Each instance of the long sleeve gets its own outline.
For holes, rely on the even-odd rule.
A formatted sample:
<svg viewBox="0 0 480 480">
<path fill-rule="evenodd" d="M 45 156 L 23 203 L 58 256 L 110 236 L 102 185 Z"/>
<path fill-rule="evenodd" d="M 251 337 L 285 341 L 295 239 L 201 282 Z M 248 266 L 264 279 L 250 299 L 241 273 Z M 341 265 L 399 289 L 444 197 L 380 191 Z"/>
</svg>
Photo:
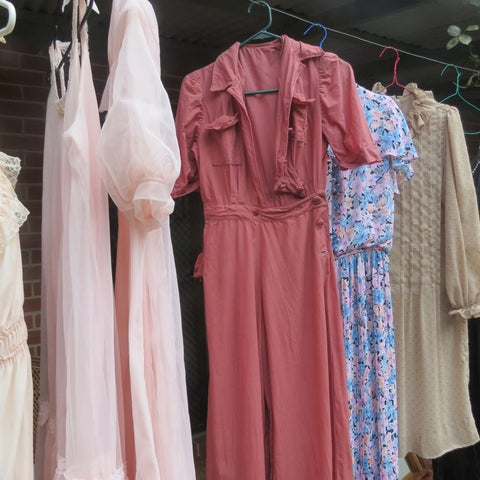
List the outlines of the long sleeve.
<svg viewBox="0 0 480 480">
<path fill-rule="evenodd" d="M 124 16 L 123 21 L 116 22 L 117 30 L 111 33 L 114 42 L 120 43 L 117 62 L 112 69 L 113 80 L 109 84 L 109 105 L 107 118 L 102 129 L 100 150 L 106 171 L 106 183 L 109 192 L 120 211 L 125 212 L 131 222 L 134 219 L 142 223 L 147 230 L 155 228 L 173 211 L 174 203 L 170 195 L 175 181 L 180 171 L 180 156 L 175 134 L 173 115 L 167 94 L 161 82 L 158 31 L 143 29 L 145 11 L 133 7 L 129 8 L 126 2 L 118 16 Z"/>
<path fill-rule="evenodd" d="M 444 176 L 444 215 L 445 237 L 445 273 L 447 294 L 452 307 L 451 315 L 458 314 L 467 319 L 480 316 L 480 224 L 472 175 L 460 117 L 457 109 L 451 108 L 448 118 L 447 151 Z"/>
</svg>

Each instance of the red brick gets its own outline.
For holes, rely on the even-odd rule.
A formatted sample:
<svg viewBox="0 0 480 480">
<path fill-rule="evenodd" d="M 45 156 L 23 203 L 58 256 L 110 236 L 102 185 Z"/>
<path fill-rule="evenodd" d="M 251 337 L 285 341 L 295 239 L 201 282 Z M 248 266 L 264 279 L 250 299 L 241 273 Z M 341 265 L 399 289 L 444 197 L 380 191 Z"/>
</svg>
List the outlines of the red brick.
<svg viewBox="0 0 480 480">
<path fill-rule="evenodd" d="M 2 65 L 2 69 L 10 67 L 15 68 L 17 69 L 20 65 L 20 56 L 21 55 L 16 52 L 11 51 L 7 51 L 3 46 L 0 52 L 0 64 Z"/>
<path fill-rule="evenodd" d="M 24 167 L 28 166 L 29 167 L 42 167 L 43 165 L 43 149 L 42 147 L 42 151 L 36 152 L 26 152 L 23 156 L 23 161 Z"/>
<path fill-rule="evenodd" d="M 45 81 L 46 75 L 45 73 L 29 71 L 20 71 L 17 69 L 11 69 L 3 68 L 3 64 L 0 70 L 0 83 L 12 84 L 15 85 L 45 85 Z"/>
<path fill-rule="evenodd" d="M 34 326 L 35 328 L 35 323 L 34 316 L 26 314 L 25 315 L 25 321 L 28 331 L 33 330 Z"/>
<path fill-rule="evenodd" d="M 29 330 L 28 335 L 28 344 L 31 345 L 36 345 L 40 344 L 41 338 L 41 333 L 40 329 L 35 329 L 37 330 Z"/>
<path fill-rule="evenodd" d="M 27 220 L 29 233 L 41 233 L 41 217 L 39 216 L 30 215 Z"/>
<path fill-rule="evenodd" d="M 45 129 L 45 120 L 43 119 L 34 120 L 32 119 L 25 119 L 24 122 L 24 133 L 31 134 L 33 134 L 44 135 Z"/>
<path fill-rule="evenodd" d="M 25 101 L 42 102 L 46 102 L 48 97 L 48 88 L 40 86 L 23 86 L 23 98 Z"/>
<path fill-rule="evenodd" d="M 33 293 L 35 296 L 40 296 L 41 294 L 41 282 L 40 281 L 32 283 L 32 287 Z"/>
<path fill-rule="evenodd" d="M 40 266 L 25 266 L 24 264 L 23 269 L 23 275 L 24 281 L 32 281 L 36 280 L 37 281 L 41 280 L 41 270 Z"/>
<path fill-rule="evenodd" d="M 27 188 L 27 198 L 30 200 L 41 200 L 42 196 L 42 186 L 40 185 L 28 185 Z"/>
<path fill-rule="evenodd" d="M 35 70 L 39 71 L 44 72 L 48 71 L 49 65 L 49 61 L 46 56 L 38 55 L 32 55 L 24 54 L 21 55 L 20 64 L 21 68 L 27 70 Z"/>
<path fill-rule="evenodd" d="M 16 193 L 21 202 L 24 202 L 27 198 L 27 186 L 21 183 L 17 183 L 16 187 L 15 188 Z"/>
<path fill-rule="evenodd" d="M 22 261 L 23 265 L 28 265 L 31 263 L 30 260 L 30 251 L 26 250 L 23 249 L 21 253 L 22 255 Z M 27 295 L 27 292 L 25 292 L 25 295 Z"/>
<path fill-rule="evenodd" d="M 22 90 L 20 86 L 16 85 L 1 85 L 0 88 L 0 98 L 2 99 L 13 100 L 21 100 L 22 98 Z"/>
<path fill-rule="evenodd" d="M 41 350 L 40 345 L 29 345 L 30 350 L 30 354 L 32 358 L 39 358 Z"/>
<path fill-rule="evenodd" d="M 41 307 L 40 303 L 40 297 L 35 297 L 31 298 L 26 298 L 24 302 L 24 311 L 27 312 L 33 312 L 40 311 Z"/>
<path fill-rule="evenodd" d="M 0 117 L 0 135 L 6 133 L 22 133 L 22 120 L 18 118 L 4 117 Z M 4 88 L 0 87 L 0 91 Z"/>
<path fill-rule="evenodd" d="M 38 233 L 26 233 L 22 231 L 20 233 L 20 242 L 22 248 L 41 248 L 41 235 Z M 41 278 L 38 276 L 26 278 L 30 280 L 35 280 Z"/>
<path fill-rule="evenodd" d="M 7 134 L 2 136 L 0 142 L 2 148 L 17 149 L 22 149 L 26 151 L 41 151 L 44 144 L 44 140 L 42 136 L 26 135 L 21 135 Z"/>
<path fill-rule="evenodd" d="M 5 115 L 10 115 L 14 117 L 41 118 L 45 118 L 46 109 L 46 105 L 39 103 L 33 103 L 17 102 L 4 100 L 0 100 L 0 114 Z M 0 79 L 2 74 L 2 70 L 0 68 Z"/>
<path fill-rule="evenodd" d="M 19 181 L 23 183 L 32 184 L 42 184 L 42 168 L 32 168 L 29 166 L 23 168 L 20 173 L 19 177 Z"/>
</svg>

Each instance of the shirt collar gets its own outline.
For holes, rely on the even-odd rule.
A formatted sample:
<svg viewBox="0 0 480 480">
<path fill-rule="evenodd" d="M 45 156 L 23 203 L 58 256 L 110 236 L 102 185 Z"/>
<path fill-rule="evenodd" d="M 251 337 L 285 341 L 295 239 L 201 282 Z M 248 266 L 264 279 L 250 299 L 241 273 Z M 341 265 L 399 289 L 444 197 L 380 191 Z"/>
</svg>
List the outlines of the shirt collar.
<svg viewBox="0 0 480 480">
<path fill-rule="evenodd" d="M 239 77 L 238 71 L 240 42 L 237 42 L 221 54 L 214 63 L 211 86 L 210 91 L 219 91 L 224 90 L 238 81 Z M 281 43 L 281 50 L 282 62 L 288 60 L 296 63 L 301 62 L 307 59 L 321 56 L 325 53 L 320 47 L 307 44 L 292 39 L 286 35 L 282 35 L 281 39 L 273 41 Z"/>
</svg>

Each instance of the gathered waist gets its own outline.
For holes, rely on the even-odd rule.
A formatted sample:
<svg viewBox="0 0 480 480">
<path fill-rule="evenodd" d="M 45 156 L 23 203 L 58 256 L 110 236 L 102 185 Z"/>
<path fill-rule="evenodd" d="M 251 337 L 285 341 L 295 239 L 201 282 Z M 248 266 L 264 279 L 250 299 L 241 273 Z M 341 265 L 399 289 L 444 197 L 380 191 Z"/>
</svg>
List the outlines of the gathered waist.
<svg viewBox="0 0 480 480">
<path fill-rule="evenodd" d="M 237 220 L 246 220 L 256 222 L 262 222 L 280 220 L 301 215 L 309 211 L 321 208 L 328 209 L 325 193 L 317 193 L 299 200 L 291 205 L 281 206 L 260 206 L 237 204 L 209 206 L 204 207 L 205 222 L 224 219 Z"/>
<path fill-rule="evenodd" d="M 0 364 L 17 356 L 19 353 L 28 348 L 27 341 L 28 334 L 23 315 L 17 319 L 17 321 L 8 327 L 0 329 Z"/>
</svg>

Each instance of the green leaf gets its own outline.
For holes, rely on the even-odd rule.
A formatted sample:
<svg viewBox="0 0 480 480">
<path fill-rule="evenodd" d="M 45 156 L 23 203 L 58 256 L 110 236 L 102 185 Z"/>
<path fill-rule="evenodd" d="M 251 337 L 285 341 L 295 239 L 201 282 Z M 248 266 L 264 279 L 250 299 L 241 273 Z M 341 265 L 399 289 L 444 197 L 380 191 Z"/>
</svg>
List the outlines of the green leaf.
<svg viewBox="0 0 480 480">
<path fill-rule="evenodd" d="M 466 31 L 476 31 L 480 29 L 478 28 L 480 28 L 478 24 L 474 24 L 476 25 L 468 25 L 465 30 Z"/>
<path fill-rule="evenodd" d="M 456 37 L 460 35 L 462 33 L 461 28 L 455 25 L 450 25 L 447 30 L 448 34 L 452 36 L 452 37 Z"/>
<path fill-rule="evenodd" d="M 469 35 L 462 33 L 458 38 L 461 43 L 465 45 L 469 45 L 471 42 L 472 41 L 472 37 Z"/>
<path fill-rule="evenodd" d="M 448 50 L 452 49 L 454 47 L 459 43 L 459 39 L 458 37 L 454 37 L 447 43 L 446 48 Z"/>
</svg>

